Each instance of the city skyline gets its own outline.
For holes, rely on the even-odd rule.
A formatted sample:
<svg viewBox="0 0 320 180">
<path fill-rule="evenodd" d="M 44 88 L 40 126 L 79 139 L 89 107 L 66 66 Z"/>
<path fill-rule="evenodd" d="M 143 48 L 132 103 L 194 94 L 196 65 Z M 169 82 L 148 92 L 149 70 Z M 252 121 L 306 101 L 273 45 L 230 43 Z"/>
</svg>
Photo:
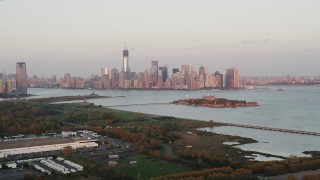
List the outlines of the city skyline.
<svg viewBox="0 0 320 180">
<path fill-rule="evenodd" d="M 59 0 L 50 2 L 38 0 L 24 1 L 14 0 L 0 1 L 1 40 L 0 45 L 1 71 L 14 72 L 14 68 L 10 64 L 17 61 L 27 62 L 29 71 L 40 76 L 50 76 L 55 75 L 62 76 L 66 71 L 79 76 L 89 76 L 96 73 L 96 69 L 106 66 L 113 68 L 121 69 L 122 57 L 120 53 L 124 46 L 128 46 L 130 51 L 130 63 L 131 71 L 139 71 L 147 66 L 150 61 L 154 60 L 177 67 L 181 64 L 189 64 L 195 66 L 199 64 L 206 64 L 211 69 L 223 70 L 229 67 L 235 66 L 242 70 L 244 76 L 259 75 L 319 75 L 317 67 L 320 67 L 320 25 L 317 19 L 319 15 L 318 9 L 320 2 L 315 0 L 305 1 L 299 0 L 295 1 L 285 0 L 280 2 L 275 0 L 260 2 L 249 0 L 239 2 L 217 1 L 205 1 L 198 2 L 190 1 L 178 2 L 164 1 L 152 2 L 141 0 L 133 2 L 129 1 L 95 1 L 76 0 L 65 1 Z"/>
</svg>

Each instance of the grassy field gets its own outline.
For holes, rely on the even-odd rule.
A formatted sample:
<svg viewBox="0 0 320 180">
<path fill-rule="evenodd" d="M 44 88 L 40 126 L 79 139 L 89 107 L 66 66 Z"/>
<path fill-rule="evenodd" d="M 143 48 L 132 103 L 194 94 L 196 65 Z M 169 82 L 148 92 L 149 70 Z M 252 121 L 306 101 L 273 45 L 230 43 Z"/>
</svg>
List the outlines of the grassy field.
<svg viewBox="0 0 320 180">
<path fill-rule="evenodd" d="M 119 165 L 120 166 L 116 167 L 116 170 L 127 173 L 133 177 L 137 178 L 138 180 L 138 173 L 141 180 L 142 179 L 150 179 L 151 177 L 155 177 L 162 176 L 173 173 L 186 172 L 191 170 L 188 168 L 170 163 L 156 159 L 158 160 L 152 159 L 148 159 L 147 156 L 140 155 L 136 155 L 136 156 L 127 157 L 127 158 L 119 160 Z M 139 165 L 135 166 L 129 166 L 129 161 L 137 161 Z"/>
</svg>

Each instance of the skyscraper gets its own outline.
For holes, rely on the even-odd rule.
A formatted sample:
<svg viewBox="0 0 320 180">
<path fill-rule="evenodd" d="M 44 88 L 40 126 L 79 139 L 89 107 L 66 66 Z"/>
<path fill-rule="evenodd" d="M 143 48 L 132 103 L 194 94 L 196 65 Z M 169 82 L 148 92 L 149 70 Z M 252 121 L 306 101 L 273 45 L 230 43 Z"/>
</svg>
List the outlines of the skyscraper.
<svg viewBox="0 0 320 180">
<path fill-rule="evenodd" d="M 226 74 L 226 88 L 235 89 L 241 88 L 240 87 L 240 76 L 239 69 L 232 67 L 234 68 L 231 68 L 227 69 Z"/>
<path fill-rule="evenodd" d="M 105 68 L 101 68 L 101 77 L 102 85 L 102 89 L 108 89 L 110 86 L 110 84 L 109 71 L 107 67 L 103 67 Z"/>
<path fill-rule="evenodd" d="M 129 65 L 129 52 L 127 48 L 126 47 L 123 51 L 123 60 L 122 71 L 126 73 L 124 74 L 129 74 L 130 70 Z"/>
<path fill-rule="evenodd" d="M 216 71 L 214 75 L 216 79 L 216 87 L 218 88 L 222 88 L 223 86 L 223 74 L 222 74 L 218 71 Z"/>
<path fill-rule="evenodd" d="M 183 73 L 184 79 L 184 85 L 188 86 L 187 87 L 187 89 L 190 88 L 190 78 L 189 80 L 190 74 L 190 66 L 188 65 L 181 65 L 181 72 Z"/>
<path fill-rule="evenodd" d="M 206 76 L 205 69 L 202 65 L 199 69 L 199 77 L 201 74 L 204 78 Z"/>
<path fill-rule="evenodd" d="M 18 62 L 16 65 L 16 86 L 17 92 L 19 96 L 22 95 L 27 95 L 27 86 L 28 88 L 27 81 L 27 76 L 26 63 L 24 62 Z"/>
<path fill-rule="evenodd" d="M 164 84 L 167 79 L 168 77 L 168 67 L 169 66 L 165 65 L 162 70 L 162 80 Z"/>
<path fill-rule="evenodd" d="M 152 65 L 151 70 L 152 80 L 154 85 L 157 85 L 158 79 L 158 61 L 151 61 Z"/>
<path fill-rule="evenodd" d="M 101 68 L 101 76 L 105 75 L 109 75 L 109 71 L 107 67 L 103 67 L 105 68 Z"/>
<path fill-rule="evenodd" d="M 117 69 L 113 68 L 111 71 L 111 87 L 114 88 L 118 88 L 119 86 L 119 74 Z"/>
</svg>

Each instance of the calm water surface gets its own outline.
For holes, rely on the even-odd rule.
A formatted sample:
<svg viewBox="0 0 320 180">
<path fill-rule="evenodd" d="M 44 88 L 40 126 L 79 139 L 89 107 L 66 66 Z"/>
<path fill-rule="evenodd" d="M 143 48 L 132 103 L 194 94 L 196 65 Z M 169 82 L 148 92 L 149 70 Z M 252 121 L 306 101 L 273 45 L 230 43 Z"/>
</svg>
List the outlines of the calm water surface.
<svg viewBox="0 0 320 180">
<path fill-rule="evenodd" d="M 170 90 L 148 91 L 131 90 L 125 91 L 118 90 L 98 91 L 94 92 L 100 95 L 115 96 L 126 96 L 124 97 L 88 100 L 97 105 L 109 106 L 137 104 L 158 103 L 168 103 L 172 101 L 186 97 L 200 97 L 203 95 L 214 95 L 225 98 L 231 99 L 252 101 L 256 101 L 261 105 L 258 107 L 234 108 L 217 109 L 202 107 L 193 107 L 178 105 L 166 104 L 162 105 L 134 106 L 112 107 L 117 109 L 143 113 L 171 116 L 193 119 L 206 120 L 212 120 L 222 122 L 256 125 L 271 127 L 320 132 L 320 87 L 284 87 L 285 91 L 277 91 L 277 87 L 270 87 L 270 90 L 232 91 L 198 90 L 196 91 L 178 91 Z M 223 134 L 236 135 L 253 138 L 259 141 L 258 143 L 237 146 L 243 149 L 257 151 L 284 156 L 293 155 L 303 155 L 302 152 L 308 150 L 320 150 L 320 137 L 307 135 L 301 135 L 241 128 L 233 127 L 220 127 L 216 128 L 209 128 L 205 130 Z M 37 95 L 35 98 L 70 95 L 86 95 L 93 92 L 90 90 L 76 90 L 54 89 L 28 89 L 28 93 Z"/>
</svg>

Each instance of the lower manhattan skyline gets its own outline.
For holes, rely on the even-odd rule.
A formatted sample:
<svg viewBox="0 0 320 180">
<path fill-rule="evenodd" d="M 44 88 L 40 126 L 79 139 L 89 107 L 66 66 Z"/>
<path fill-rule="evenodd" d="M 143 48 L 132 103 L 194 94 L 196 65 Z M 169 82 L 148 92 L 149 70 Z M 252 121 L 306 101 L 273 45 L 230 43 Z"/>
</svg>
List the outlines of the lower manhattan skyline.
<svg viewBox="0 0 320 180">
<path fill-rule="evenodd" d="M 128 46 L 130 53 L 130 65 L 131 71 L 138 72 L 149 66 L 150 60 L 155 60 L 173 67 L 178 67 L 182 64 L 189 64 L 196 67 L 200 64 L 206 65 L 211 69 L 222 71 L 229 67 L 238 67 L 241 71 L 243 76 L 300 75 L 318 76 L 318 68 L 320 64 L 320 26 L 317 20 L 319 2 L 314 0 L 306 2 L 301 0 L 293 1 L 285 0 L 280 2 L 276 1 L 260 2 L 249 0 L 238 2 L 202 1 L 198 4 L 191 1 L 184 1 L 183 3 L 166 1 L 153 3 L 141 0 L 134 2 L 127 1 L 121 2 L 114 1 L 110 2 L 77 0 L 63 1 L 59 0 L 51 2 L 36 0 L 27 1 L 15 0 L 5 0 L 0 2 L 0 19 L 1 23 L 0 46 L 1 71 L 15 72 L 12 62 L 22 61 L 28 64 L 29 73 L 45 77 L 54 75 L 61 76 L 66 72 L 79 76 L 87 77 L 93 74 L 98 74 L 97 68 L 105 67 L 121 69 L 122 63 L 121 52 L 124 46 Z"/>
</svg>

